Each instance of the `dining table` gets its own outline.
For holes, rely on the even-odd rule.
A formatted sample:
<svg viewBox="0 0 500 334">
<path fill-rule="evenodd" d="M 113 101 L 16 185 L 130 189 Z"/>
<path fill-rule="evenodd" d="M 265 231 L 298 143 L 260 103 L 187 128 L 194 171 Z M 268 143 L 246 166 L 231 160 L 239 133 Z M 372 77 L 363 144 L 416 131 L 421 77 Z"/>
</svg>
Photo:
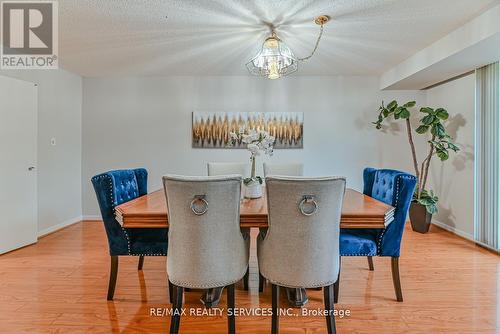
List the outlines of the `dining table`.
<svg viewBox="0 0 500 334">
<path fill-rule="evenodd" d="M 394 207 L 373 198 L 353 189 L 347 188 L 344 197 L 341 215 L 340 228 L 384 228 L 394 220 Z M 167 205 L 164 189 L 160 189 L 119 205 L 115 209 L 115 216 L 117 220 L 123 228 L 168 228 Z M 262 198 L 252 199 L 242 198 L 240 206 L 240 226 L 244 228 L 264 228 L 268 226 L 268 211 L 266 193 L 264 190 Z"/>
</svg>

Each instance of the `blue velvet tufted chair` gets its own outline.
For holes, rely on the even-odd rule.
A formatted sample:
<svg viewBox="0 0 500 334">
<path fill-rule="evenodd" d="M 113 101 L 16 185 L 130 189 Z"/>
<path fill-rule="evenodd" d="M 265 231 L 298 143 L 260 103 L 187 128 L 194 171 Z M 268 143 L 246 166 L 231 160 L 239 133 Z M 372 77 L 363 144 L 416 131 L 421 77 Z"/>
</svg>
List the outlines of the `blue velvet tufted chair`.
<svg viewBox="0 0 500 334">
<path fill-rule="evenodd" d="M 117 170 L 107 172 L 94 176 L 91 180 L 95 190 L 107 236 L 111 258 L 111 267 L 107 299 L 112 301 L 115 289 L 118 267 L 118 256 L 139 256 L 138 270 L 142 270 L 144 256 L 167 256 L 167 235 L 168 229 L 145 228 L 137 229 L 123 229 L 115 218 L 115 207 L 123 203 L 127 202 L 143 195 L 147 194 L 147 181 L 148 173 L 144 168 L 129 170 Z"/>
<path fill-rule="evenodd" d="M 416 177 L 398 170 L 366 168 L 363 173 L 364 183 L 364 194 L 372 197 L 385 203 L 395 207 L 394 219 L 385 229 L 345 229 L 341 230 L 340 239 L 340 250 L 341 256 L 368 256 L 369 269 L 374 270 L 372 256 L 380 256 L 391 257 L 391 264 L 393 281 L 397 299 L 397 301 L 403 301 L 399 272 L 399 266 L 400 246 L 408 211 L 416 184 Z M 336 287 L 335 299 L 338 299 L 338 284 Z"/>
</svg>

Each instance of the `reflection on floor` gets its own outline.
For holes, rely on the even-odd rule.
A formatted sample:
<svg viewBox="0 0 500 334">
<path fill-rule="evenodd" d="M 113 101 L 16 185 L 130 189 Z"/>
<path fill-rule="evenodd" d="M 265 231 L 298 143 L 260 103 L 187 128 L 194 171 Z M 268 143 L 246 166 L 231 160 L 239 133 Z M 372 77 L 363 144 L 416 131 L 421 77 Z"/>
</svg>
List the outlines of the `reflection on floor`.
<svg viewBox="0 0 500 334">
<path fill-rule="evenodd" d="M 100 333 L 167 332 L 170 317 L 154 316 L 162 311 L 154 308 L 169 308 L 164 257 L 146 257 L 142 273 L 137 271 L 137 258 L 121 258 L 114 302 L 106 302 L 109 261 L 107 242 L 102 224 L 98 222 L 82 222 L 40 239 L 37 244 L 0 256 L 0 321 L 2 333 L 18 333 L 24 331 L 38 333 Z M 350 310 L 350 317 L 337 318 L 338 333 L 495 333 L 499 329 L 500 257 L 435 227 L 426 235 L 415 233 L 407 226 L 403 240 L 403 249 L 400 261 L 404 299 L 403 304 L 395 301 L 388 258 L 374 258 L 375 272 L 369 272 L 366 258 L 344 258 L 340 298 L 337 310 Z M 267 285 L 265 291 L 259 297 L 256 254 L 251 259 L 250 292 L 245 292 L 239 284 L 236 293 L 236 306 L 248 309 L 260 307 L 270 308 L 270 289 Z M 294 315 L 280 318 L 281 333 L 325 333 L 325 319 L 320 315 L 301 316 L 300 310 L 293 310 Z M 226 317 L 216 314 L 201 316 L 188 316 L 181 319 L 181 333 L 226 333 Z M 242 333 L 270 333 L 271 317 L 237 317 L 237 332 Z M 322 291 L 311 291 L 308 311 L 322 308 Z M 186 308 L 200 308 L 198 291 L 191 291 L 185 295 Z"/>
</svg>

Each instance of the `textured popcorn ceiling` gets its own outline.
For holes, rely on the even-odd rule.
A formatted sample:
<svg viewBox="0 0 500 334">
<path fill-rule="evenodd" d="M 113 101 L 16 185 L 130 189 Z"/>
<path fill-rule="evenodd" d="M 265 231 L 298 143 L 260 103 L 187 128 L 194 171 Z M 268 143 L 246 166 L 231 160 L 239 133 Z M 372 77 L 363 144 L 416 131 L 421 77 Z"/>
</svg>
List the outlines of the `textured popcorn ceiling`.
<svg viewBox="0 0 500 334">
<path fill-rule="evenodd" d="M 299 71 L 292 75 L 357 75 L 380 74 L 457 28 L 499 1 L 493 0 L 251 0 L 59 0 L 59 45 L 60 61 L 63 67 L 85 76 L 124 75 L 247 75 L 244 64 L 254 55 L 269 31 L 265 23 L 272 23 L 277 26 L 277 33 L 292 49 L 299 58 L 309 54 L 320 29 L 312 20 L 320 14 L 329 14 L 333 20 L 326 25 L 322 41 L 315 56 L 307 62 L 299 64 Z"/>
</svg>

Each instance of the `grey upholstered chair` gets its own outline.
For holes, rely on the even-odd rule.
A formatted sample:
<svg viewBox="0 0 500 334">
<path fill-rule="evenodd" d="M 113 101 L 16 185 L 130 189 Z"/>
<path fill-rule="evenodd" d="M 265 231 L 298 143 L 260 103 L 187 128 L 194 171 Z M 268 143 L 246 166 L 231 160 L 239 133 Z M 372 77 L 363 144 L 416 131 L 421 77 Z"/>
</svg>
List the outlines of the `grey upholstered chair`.
<svg viewBox="0 0 500 334">
<path fill-rule="evenodd" d="M 244 178 L 250 176 L 250 165 L 247 163 L 236 163 L 214 162 L 207 163 L 208 175 L 211 176 L 225 175 L 236 174 L 240 175 Z"/>
<path fill-rule="evenodd" d="M 217 176 L 235 174 L 240 175 L 244 178 L 250 176 L 250 164 L 246 163 L 237 163 L 215 162 L 208 162 L 207 165 L 208 176 Z M 204 304 L 211 306 L 216 306 L 220 295 L 220 291 L 209 291 L 206 296 L 201 298 Z M 244 290 L 249 290 L 249 269 L 247 269 L 246 273 L 243 280 L 244 286 Z M 241 230 L 244 234 L 245 238 L 250 238 L 250 230 L 248 229 Z M 208 302 L 204 299 L 208 299 L 209 297 L 212 301 Z"/>
<path fill-rule="evenodd" d="M 278 333 L 279 287 L 300 288 L 314 288 L 323 287 L 325 307 L 327 311 L 327 323 L 328 333 L 335 333 L 335 320 L 333 312 L 334 306 L 333 286 L 338 279 L 340 258 L 339 253 L 339 240 L 341 212 L 345 189 L 345 179 L 340 177 L 305 178 L 295 177 L 266 177 L 266 185 L 269 219 L 268 217 L 269 228 L 265 237 L 260 236 L 258 240 L 258 261 L 262 275 L 272 283 L 272 333 Z"/>
<path fill-rule="evenodd" d="M 303 163 L 264 163 L 263 166 L 264 172 L 264 176 L 274 175 L 291 176 L 303 176 Z"/>
<path fill-rule="evenodd" d="M 264 178 L 271 175 L 290 176 L 303 176 L 303 163 L 263 163 Z M 292 306 L 298 307 L 304 306 L 308 301 L 306 293 L 304 289 L 286 289 L 287 295 L 289 302 Z M 263 292 L 264 288 L 265 280 L 259 271 L 259 292 Z M 265 232 L 263 228 L 260 232 Z"/>
<path fill-rule="evenodd" d="M 169 175 L 162 177 L 168 206 L 169 236 L 167 271 L 168 277 L 174 290 L 173 306 L 174 312 L 171 323 L 170 333 L 178 333 L 180 320 L 180 310 L 182 306 L 183 288 L 206 289 L 226 287 L 227 291 L 228 308 L 234 308 L 234 283 L 242 279 L 248 267 L 248 240 L 244 239 L 240 231 L 240 204 L 241 176 L 237 175 L 210 177 L 190 177 Z M 235 329 L 234 314 L 228 317 L 229 333 L 234 333 Z"/>
</svg>

